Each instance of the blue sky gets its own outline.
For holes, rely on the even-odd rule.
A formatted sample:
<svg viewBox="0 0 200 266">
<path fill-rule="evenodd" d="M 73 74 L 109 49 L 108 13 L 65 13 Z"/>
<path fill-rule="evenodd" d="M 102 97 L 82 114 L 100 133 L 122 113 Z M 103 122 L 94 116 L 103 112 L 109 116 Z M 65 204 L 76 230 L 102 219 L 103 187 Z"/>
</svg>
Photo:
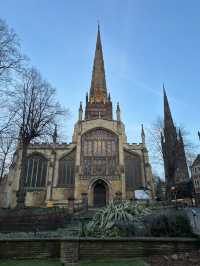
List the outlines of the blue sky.
<svg viewBox="0 0 200 266">
<path fill-rule="evenodd" d="M 57 89 L 58 97 L 63 106 L 70 108 L 71 114 L 70 120 L 66 121 L 67 141 L 71 141 L 73 126 L 78 116 L 79 101 L 85 101 L 85 92 L 89 90 L 96 38 L 97 26 L 97 21 L 100 21 L 102 39 L 106 72 L 107 86 L 111 94 L 114 106 L 119 100 L 122 111 L 122 118 L 125 124 L 128 142 L 140 142 L 140 126 L 142 122 L 145 128 L 149 127 L 155 119 L 163 114 L 163 107 L 162 84 L 165 84 L 172 111 L 173 117 L 177 124 L 183 124 L 191 134 L 191 139 L 198 143 L 197 133 L 199 129 L 200 69 L 200 2 L 196 0 L 191 1 L 183 0 L 170 0 L 166 1 L 158 0 L 79 0 L 0 0 L 0 18 L 5 19 L 9 26 L 13 27 L 20 38 L 23 52 L 29 56 L 31 63 L 41 71 L 42 75 L 52 83 Z"/>
</svg>

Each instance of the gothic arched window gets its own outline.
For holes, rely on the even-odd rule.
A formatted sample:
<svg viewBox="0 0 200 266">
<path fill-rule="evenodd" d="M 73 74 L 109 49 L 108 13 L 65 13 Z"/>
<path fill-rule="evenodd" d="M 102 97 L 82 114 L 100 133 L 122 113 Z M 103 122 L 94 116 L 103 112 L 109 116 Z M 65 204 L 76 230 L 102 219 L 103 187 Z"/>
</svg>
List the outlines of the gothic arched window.
<svg viewBox="0 0 200 266">
<path fill-rule="evenodd" d="M 26 172 L 25 170 L 26 176 L 26 187 L 32 188 L 39 187 L 45 187 L 46 185 L 47 166 L 47 159 L 42 156 L 43 155 L 36 154 L 28 157 L 26 161 Z"/>
<path fill-rule="evenodd" d="M 139 156 L 129 152 L 124 151 L 125 165 L 125 171 L 126 185 L 127 189 L 135 190 L 136 189 L 140 188 L 142 185 L 141 166 L 141 160 Z"/>
<path fill-rule="evenodd" d="M 59 170 L 58 175 L 59 173 L 58 182 L 58 186 L 72 187 L 74 185 L 75 171 L 75 151 L 74 151 L 69 154 L 68 154 L 61 159 L 60 158 L 59 165 Z"/>
<path fill-rule="evenodd" d="M 117 175 L 118 153 L 118 139 L 117 135 L 109 131 L 102 128 L 98 128 L 89 131 L 84 134 L 81 139 L 81 158 L 82 178 L 87 178 L 93 176 L 108 176 L 113 177 Z"/>
</svg>

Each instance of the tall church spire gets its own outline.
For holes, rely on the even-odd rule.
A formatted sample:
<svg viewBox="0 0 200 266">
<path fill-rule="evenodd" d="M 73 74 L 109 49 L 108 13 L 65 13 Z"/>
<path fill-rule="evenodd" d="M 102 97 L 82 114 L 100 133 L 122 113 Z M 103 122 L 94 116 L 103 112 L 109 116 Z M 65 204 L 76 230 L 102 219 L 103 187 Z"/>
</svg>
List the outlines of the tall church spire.
<svg viewBox="0 0 200 266">
<path fill-rule="evenodd" d="M 176 128 L 173 121 L 168 100 L 164 86 L 163 85 L 164 99 L 164 134 L 165 135 L 161 134 L 161 140 L 163 157 L 164 161 L 165 175 L 167 186 L 167 193 L 170 198 L 171 192 L 171 187 L 176 185 L 181 182 L 190 180 L 189 179 L 189 177 L 187 165 L 185 153 L 183 140 L 182 137 L 180 130 L 178 136 L 177 135 Z"/>
<path fill-rule="evenodd" d="M 104 64 L 103 53 L 100 32 L 100 28 L 98 24 L 97 38 L 94 61 L 93 66 L 92 77 L 90 89 L 89 97 L 86 97 L 85 119 L 85 120 L 98 119 L 102 119 L 111 120 L 113 119 L 112 110 L 112 103 L 110 95 L 107 92 L 105 73 Z"/>
<path fill-rule="evenodd" d="M 107 101 L 107 92 L 105 74 L 104 63 L 102 46 L 100 32 L 100 26 L 98 25 L 97 39 L 96 44 L 95 56 L 94 59 L 92 77 L 90 91 L 90 101 L 93 102 L 103 102 Z"/>
<path fill-rule="evenodd" d="M 163 86 L 164 102 L 164 124 L 165 128 L 168 127 L 174 128 L 174 124 L 173 119 L 172 117 L 170 108 L 168 100 L 166 93 L 166 91 L 164 85 Z"/>
<path fill-rule="evenodd" d="M 163 155 L 165 171 L 165 176 L 167 184 L 170 188 L 175 182 L 175 175 L 176 167 L 177 155 L 176 157 L 177 149 L 177 136 L 176 129 L 174 125 L 168 100 L 165 89 L 163 84 L 164 104 L 164 131 L 163 129 L 164 136 L 161 136 L 162 151 Z"/>
</svg>

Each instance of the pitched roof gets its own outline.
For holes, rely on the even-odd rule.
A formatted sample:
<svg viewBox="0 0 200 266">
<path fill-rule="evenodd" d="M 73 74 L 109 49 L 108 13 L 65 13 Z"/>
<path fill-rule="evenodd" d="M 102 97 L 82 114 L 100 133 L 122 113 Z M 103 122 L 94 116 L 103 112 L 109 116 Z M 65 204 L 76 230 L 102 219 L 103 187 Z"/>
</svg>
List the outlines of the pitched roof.
<svg viewBox="0 0 200 266">
<path fill-rule="evenodd" d="M 199 165 L 200 165 L 200 154 L 198 154 L 192 165 L 192 167 Z"/>
</svg>

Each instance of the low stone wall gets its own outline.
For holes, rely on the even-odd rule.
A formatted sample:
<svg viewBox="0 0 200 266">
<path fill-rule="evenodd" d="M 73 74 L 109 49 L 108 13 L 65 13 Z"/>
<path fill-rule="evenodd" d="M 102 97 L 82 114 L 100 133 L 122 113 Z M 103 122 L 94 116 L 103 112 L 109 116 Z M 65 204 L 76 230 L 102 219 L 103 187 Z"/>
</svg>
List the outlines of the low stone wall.
<svg viewBox="0 0 200 266">
<path fill-rule="evenodd" d="M 58 240 L 41 240 L 37 239 L 39 240 L 13 240 L 1 241 L 0 239 L 0 258 L 6 258 L 4 259 L 13 258 L 20 258 L 18 259 L 25 258 L 59 258 L 60 254 L 60 241 Z"/>
<path fill-rule="evenodd" d="M 176 253 L 180 253 L 189 251 L 200 248 L 200 240 L 192 239 L 188 239 L 174 238 L 176 239 L 168 238 L 131 238 L 127 239 L 113 239 L 99 240 L 93 239 L 83 240 L 85 239 L 80 240 L 79 251 L 79 255 L 80 259 L 99 258 L 105 257 L 120 258 L 140 257 L 154 255 L 159 255 L 163 254 L 164 255 Z"/>
<path fill-rule="evenodd" d="M 145 257 L 153 255 L 167 255 L 177 253 L 182 253 L 200 249 L 200 240 L 191 238 L 192 239 L 184 238 L 146 238 L 121 238 L 105 239 L 85 238 L 81 238 L 73 243 L 69 241 L 61 241 L 61 262 L 72 263 L 82 259 L 92 259 L 113 258 L 124 258 Z"/>
<path fill-rule="evenodd" d="M 36 239 L 0 240 L 0 258 L 60 258 L 62 263 L 72 263 L 84 259 L 113 258 L 130 258 L 157 255 L 165 255 L 188 252 L 200 249 L 200 239 L 194 238 L 160 238 L 142 237 L 140 238 L 115 238 L 101 239 L 91 238 L 51 239 Z"/>
<path fill-rule="evenodd" d="M 54 230 L 65 227 L 67 223 L 70 224 L 71 220 L 71 216 L 66 209 L 62 209 L 57 207 L 58 208 L 28 208 L 17 210 L 19 209 L 12 210 L 8 209 L 6 210 L 0 209 L 0 233 L 21 232 L 47 231 Z"/>
</svg>

